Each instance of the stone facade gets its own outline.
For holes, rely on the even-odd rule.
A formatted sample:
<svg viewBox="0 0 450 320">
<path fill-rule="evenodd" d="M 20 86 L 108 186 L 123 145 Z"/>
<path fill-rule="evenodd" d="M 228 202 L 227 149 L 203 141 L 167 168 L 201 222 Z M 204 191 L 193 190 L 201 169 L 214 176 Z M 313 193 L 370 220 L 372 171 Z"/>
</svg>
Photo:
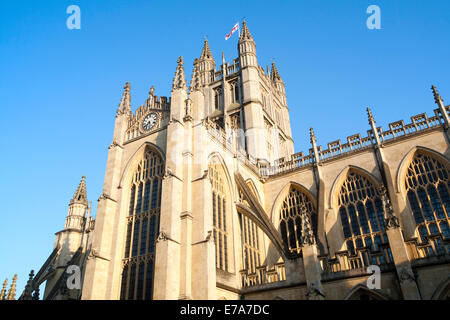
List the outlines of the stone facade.
<svg viewBox="0 0 450 320">
<path fill-rule="evenodd" d="M 222 64 L 217 68 L 207 40 L 199 58 L 195 59 L 189 90 L 185 78 L 183 57 L 178 60 L 170 98 L 156 96 L 152 86 L 147 101 L 132 113 L 130 83 L 126 84 L 117 112 L 112 143 L 109 147 L 104 185 L 95 220 L 90 218 L 84 177 L 71 203 L 65 229 L 57 234 L 54 251 L 34 280 L 34 285 L 47 281 L 44 299 L 382 299 L 448 299 L 450 284 L 450 246 L 448 181 L 449 165 L 449 110 L 433 86 L 437 108 L 431 118 L 424 114 L 411 117 L 411 123 L 400 121 L 390 124 L 388 131 L 377 126 L 369 108 L 367 136 L 358 134 L 328 144 L 326 149 L 317 145 L 314 131 L 310 129 L 311 147 L 308 153 L 294 153 L 284 82 L 274 63 L 266 71 L 258 64 L 255 42 L 244 21 L 238 45 L 238 57 L 228 64 L 222 54 Z M 82 289 L 64 290 L 64 276 L 70 263 L 81 267 Z M 367 284 L 372 274 L 367 268 L 371 265 L 379 266 L 381 275 L 379 288 L 369 289 Z"/>
</svg>

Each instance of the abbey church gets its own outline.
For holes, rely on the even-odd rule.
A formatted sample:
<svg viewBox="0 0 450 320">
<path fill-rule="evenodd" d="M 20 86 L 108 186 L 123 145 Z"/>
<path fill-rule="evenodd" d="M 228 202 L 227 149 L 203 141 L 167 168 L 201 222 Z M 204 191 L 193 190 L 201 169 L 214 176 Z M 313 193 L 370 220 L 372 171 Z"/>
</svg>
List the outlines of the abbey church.
<svg viewBox="0 0 450 320">
<path fill-rule="evenodd" d="M 445 106 L 436 88 L 432 87 L 436 109 L 390 124 L 387 129 L 376 125 L 376 110 L 367 109 L 368 125 L 359 133 L 323 146 L 317 145 L 314 130 L 309 129 L 311 149 L 295 154 L 284 82 L 274 63 L 265 69 L 258 64 L 255 41 L 247 25 L 243 21 L 235 60 L 216 63 L 206 39 L 200 56 L 193 62 L 192 76 L 188 84 L 185 75 L 185 63 L 182 57 L 178 59 L 170 97 L 157 96 L 152 85 L 146 101 L 134 111 L 131 105 L 131 85 L 126 83 L 116 114 L 112 141 L 109 145 L 103 190 L 95 192 L 100 194 L 95 220 L 91 212 L 84 176 L 71 200 L 63 229 L 56 233 L 54 247 L 36 275 L 32 274 L 20 299 L 30 299 L 45 281 L 45 288 L 40 298 L 52 300 L 71 299 L 91 300 L 210 299 L 359 300 L 450 299 L 450 200 L 449 191 L 450 155 L 449 106 Z M 79 286 L 68 286 L 75 265 L 80 271 Z"/>
</svg>

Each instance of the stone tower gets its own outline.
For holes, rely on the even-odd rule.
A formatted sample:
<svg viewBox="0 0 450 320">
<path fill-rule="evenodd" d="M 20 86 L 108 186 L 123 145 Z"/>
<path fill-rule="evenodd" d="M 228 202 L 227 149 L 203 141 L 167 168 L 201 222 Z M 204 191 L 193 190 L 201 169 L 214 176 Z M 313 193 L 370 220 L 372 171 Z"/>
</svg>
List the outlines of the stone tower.
<svg viewBox="0 0 450 320">
<path fill-rule="evenodd" d="M 86 188 L 86 179 L 83 175 L 74 195 L 70 201 L 64 229 L 56 233 L 54 248 L 55 254 L 48 263 L 48 274 L 43 299 L 61 299 L 76 298 L 76 296 L 70 297 L 66 295 L 66 284 L 63 280 L 67 276 L 65 272 L 70 265 L 76 265 L 83 269 L 79 259 L 80 254 L 85 253 L 87 248 L 89 227 L 92 220 L 89 216 L 90 210 L 90 206 L 88 202 Z"/>
</svg>

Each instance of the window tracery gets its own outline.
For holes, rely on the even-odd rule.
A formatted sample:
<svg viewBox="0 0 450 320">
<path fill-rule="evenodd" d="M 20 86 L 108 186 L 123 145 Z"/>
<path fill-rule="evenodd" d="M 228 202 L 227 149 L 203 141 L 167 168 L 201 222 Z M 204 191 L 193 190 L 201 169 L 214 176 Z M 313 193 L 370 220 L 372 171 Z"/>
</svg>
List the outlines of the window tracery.
<svg viewBox="0 0 450 320">
<path fill-rule="evenodd" d="M 228 238 L 229 234 L 228 230 L 227 221 L 228 212 L 230 209 L 228 203 L 228 196 L 229 196 L 225 187 L 225 179 L 223 170 L 219 164 L 211 164 L 209 167 L 209 176 L 212 186 L 212 203 L 213 225 L 213 236 L 216 249 L 216 268 L 221 269 L 225 271 L 229 271 L 228 242 Z"/>
<path fill-rule="evenodd" d="M 125 249 L 123 263 L 121 290 L 120 299 L 143 299 L 147 300 L 152 299 L 155 253 L 155 243 L 159 226 L 159 221 L 161 201 L 161 187 L 164 165 L 160 155 L 150 149 L 147 149 L 133 176 L 131 186 L 126 230 Z"/>
<path fill-rule="evenodd" d="M 383 204 L 378 191 L 369 179 L 351 170 L 347 176 L 342 186 L 338 195 L 338 201 L 339 213 L 342 225 L 345 240 L 347 248 L 352 254 L 356 254 L 356 248 L 362 249 L 367 246 L 372 251 L 377 251 L 381 250 L 380 245 L 388 242 L 387 236 L 385 232 Z"/>
<path fill-rule="evenodd" d="M 317 216 L 315 207 L 313 203 L 306 193 L 294 186 L 291 186 L 289 193 L 284 200 L 280 212 L 280 217 L 279 227 L 282 239 L 289 251 L 295 253 L 301 253 L 302 241 L 302 213 L 306 213 L 309 217 L 311 222 L 314 234 L 316 234 L 317 228 Z"/>
<path fill-rule="evenodd" d="M 448 179 L 449 173 L 447 167 L 433 156 L 418 151 L 413 158 L 406 172 L 405 183 L 408 201 L 413 213 L 419 235 L 422 241 L 426 241 L 426 237 L 432 235 L 442 233 L 445 238 L 450 238 L 449 218 L 450 202 Z"/>
</svg>

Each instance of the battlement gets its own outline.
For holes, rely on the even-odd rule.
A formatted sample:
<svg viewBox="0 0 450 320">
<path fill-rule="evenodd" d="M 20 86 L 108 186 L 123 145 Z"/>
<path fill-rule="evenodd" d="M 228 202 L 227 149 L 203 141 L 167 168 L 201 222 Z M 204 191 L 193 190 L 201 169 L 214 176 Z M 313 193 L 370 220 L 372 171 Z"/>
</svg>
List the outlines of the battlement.
<svg viewBox="0 0 450 320">
<path fill-rule="evenodd" d="M 137 108 L 134 114 L 130 111 L 129 118 L 129 122 L 128 129 L 132 126 L 144 115 L 151 110 L 166 111 L 170 111 L 171 99 L 164 96 L 158 97 L 160 96 L 155 96 L 150 94 L 149 97 L 144 104 Z"/>
<path fill-rule="evenodd" d="M 316 159 L 312 148 L 307 155 L 302 152 L 294 153 L 290 159 L 281 158 L 275 161 L 273 166 L 260 167 L 260 176 L 270 176 L 288 172 L 301 168 L 311 166 L 315 163 L 320 162 L 321 163 L 339 158 L 346 155 L 373 147 L 377 143 L 372 130 L 367 130 L 367 135 L 363 137 L 360 133 L 348 136 L 346 142 L 342 143 L 340 139 L 327 144 L 327 149 L 323 149 L 322 146 L 318 146 L 318 159 Z M 434 109 L 434 116 L 428 117 L 426 113 L 422 113 L 411 117 L 411 123 L 405 124 L 403 119 L 389 124 L 389 130 L 384 130 L 380 127 L 376 127 L 382 144 L 394 142 L 408 136 L 414 135 L 440 126 L 445 124 L 444 118 L 439 109 Z M 447 114 L 450 110 L 450 106 L 446 106 Z"/>
<path fill-rule="evenodd" d="M 340 251 L 335 253 L 334 257 L 330 257 L 328 254 L 322 255 L 318 255 L 322 276 L 322 280 L 334 280 L 351 276 L 365 275 L 368 274 L 367 269 L 370 265 L 379 265 L 382 271 L 390 271 L 394 270 L 394 263 L 392 254 L 388 242 L 380 245 L 377 251 L 367 247 L 360 248 L 356 248 L 354 254 L 347 250 Z M 441 233 L 428 237 L 424 243 L 419 243 L 416 238 L 405 241 L 409 258 L 413 265 L 428 264 L 438 264 L 443 261 L 450 261 L 450 240 L 445 238 Z M 264 265 L 256 267 L 253 271 L 245 269 L 240 271 L 241 281 L 242 288 L 248 289 L 253 288 L 257 289 L 264 285 L 272 284 L 272 288 L 281 287 L 286 283 L 286 273 L 284 261 L 271 266 Z"/>
<path fill-rule="evenodd" d="M 125 140 L 126 142 L 138 137 L 142 134 L 141 130 L 139 125 L 141 118 L 151 111 L 156 111 L 161 114 L 160 118 L 167 118 L 170 112 L 171 99 L 164 96 L 159 97 L 159 96 L 154 95 L 154 88 L 152 87 L 147 100 L 146 98 L 145 104 L 141 105 L 134 113 L 131 110 L 128 115 L 128 122 L 127 129 L 125 133 Z"/>
</svg>

